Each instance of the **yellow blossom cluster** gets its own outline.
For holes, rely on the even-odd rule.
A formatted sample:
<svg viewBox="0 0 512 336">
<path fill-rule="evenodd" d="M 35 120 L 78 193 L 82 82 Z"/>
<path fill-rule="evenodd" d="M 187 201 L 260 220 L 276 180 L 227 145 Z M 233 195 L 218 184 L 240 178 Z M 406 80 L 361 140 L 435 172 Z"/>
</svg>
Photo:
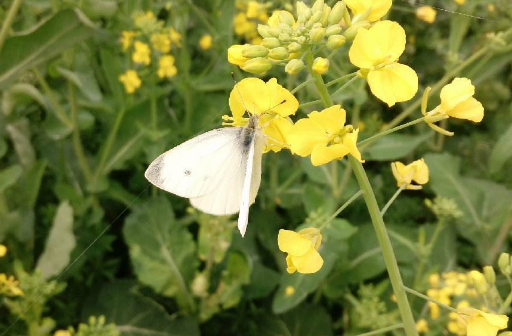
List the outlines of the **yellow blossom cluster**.
<svg viewBox="0 0 512 336">
<path fill-rule="evenodd" d="M 119 80 L 124 86 L 127 93 L 132 94 L 141 87 L 143 81 L 140 77 L 140 72 L 136 71 L 148 67 L 153 67 L 153 61 L 157 61 L 157 68 L 150 68 L 149 75 L 157 74 L 158 78 L 169 78 L 175 76 L 177 72 L 174 62 L 174 57 L 170 53 L 173 46 L 181 47 L 181 35 L 171 27 L 164 27 L 164 22 L 156 18 L 152 12 L 136 13 L 133 18 L 133 22 L 135 29 L 132 31 L 122 31 L 120 41 L 123 51 L 131 55 L 130 59 L 133 63 L 134 69 L 127 69 L 124 73 L 119 76 Z"/>
<path fill-rule="evenodd" d="M 392 170 L 394 176 L 397 181 L 397 186 L 405 189 L 416 190 L 422 189 L 422 185 L 427 183 L 429 179 L 429 171 L 428 167 L 425 162 L 423 158 L 415 161 L 408 165 L 404 165 L 403 163 L 399 162 L 394 162 L 391 164 Z M 412 184 L 413 181 L 418 184 Z"/>
<path fill-rule="evenodd" d="M 269 18 L 267 11 L 267 5 L 254 0 L 245 1 L 237 0 L 236 3 L 236 7 L 238 11 L 234 18 L 233 23 L 234 31 L 236 35 L 241 37 L 246 41 L 252 44 L 257 45 L 261 43 L 262 39 L 258 34 L 257 27 L 258 24 L 266 24 Z"/>
<path fill-rule="evenodd" d="M 17 280 L 12 276 L 7 277 L 7 275 L 3 273 L 0 273 L 0 294 L 13 297 L 16 296 L 21 296 L 23 295 L 23 291 L 19 288 L 19 284 Z"/>
<path fill-rule="evenodd" d="M 319 229 L 315 228 L 307 228 L 297 232 L 286 230 L 280 230 L 278 236 L 278 245 L 280 250 L 288 254 L 286 258 L 287 268 L 287 272 L 291 274 L 297 271 L 297 272 L 305 274 L 317 272 L 323 265 L 323 259 L 317 251 L 321 244 L 322 237 Z M 292 295 L 294 291 L 292 293 L 289 289 L 289 295 Z"/>
</svg>

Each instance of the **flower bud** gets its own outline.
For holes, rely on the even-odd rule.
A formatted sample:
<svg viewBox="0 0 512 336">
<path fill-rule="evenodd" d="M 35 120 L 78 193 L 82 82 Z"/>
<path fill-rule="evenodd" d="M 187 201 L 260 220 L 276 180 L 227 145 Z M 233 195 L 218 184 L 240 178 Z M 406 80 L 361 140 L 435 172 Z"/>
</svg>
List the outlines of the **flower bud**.
<svg viewBox="0 0 512 336">
<path fill-rule="evenodd" d="M 264 46 L 260 45 L 250 45 L 245 47 L 242 51 L 242 56 L 248 58 L 263 57 L 267 56 L 268 52 L 268 51 Z"/>
<path fill-rule="evenodd" d="M 278 48 L 271 49 L 269 53 L 269 57 L 276 60 L 283 60 L 288 58 L 289 57 L 289 53 L 286 48 L 282 47 L 276 47 Z"/>
<path fill-rule="evenodd" d="M 488 285 L 486 280 L 484 276 L 481 272 L 473 270 L 469 272 L 469 275 L 472 283 L 476 290 L 479 294 L 484 294 L 486 293 L 488 289 Z"/>
<path fill-rule="evenodd" d="M 257 29 L 258 32 L 261 37 L 266 38 L 272 37 L 272 36 L 269 32 L 270 26 L 261 24 L 258 24 Z"/>
<path fill-rule="evenodd" d="M 297 42 L 302 45 L 303 44 L 306 42 L 306 38 L 305 36 L 301 36 L 297 38 Z"/>
<path fill-rule="evenodd" d="M 317 12 L 322 12 L 324 7 L 324 0 L 316 0 L 311 9 L 313 13 L 313 15 Z"/>
<path fill-rule="evenodd" d="M 323 27 L 327 26 L 328 20 L 329 15 L 331 10 L 330 6 L 326 5 L 324 5 L 324 10 L 323 8 L 322 16 L 320 20 L 321 23 Z"/>
<path fill-rule="evenodd" d="M 345 31 L 344 35 L 346 38 L 346 39 L 350 41 L 354 39 L 360 27 L 361 28 L 369 28 L 370 26 L 370 22 L 368 21 L 363 21 L 355 23 L 351 26 Z"/>
<path fill-rule="evenodd" d="M 247 46 L 248 45 L 232 45 L 228 50 L 228 62 L 232 64 L 234 64 L 240 66 L 245 62 L 247 61 L 247 58 L 246 58 L 242 55 L 243 51 Z"/>
<path fill-rule="evenodd" d="M 491 266 L 485 266 L 483 269 L 485 278 L 488 284 L 494 285 L 496 280 L 496 275 L 493 267 Z"/>
<path fill-rule="evenodd" d="M 313 64 L 312 69 L 315 73 L 320 74 L 324 74 L 328 71 L 330 62 L 329 61 L 329 60 L 325 58 L 318 57 L 314 60 Z"/>
<path fill-rule="evenodd" d="M 313 28 L 310 32 L 310 41 L 314 43 L 317 43 L 321 41 L 325 35 L 325 28 Z"/>
<path fill-rule="evenodd" d="M 299 59 L 291 59 L 285 67 L 285 72 L 291 75 L 294 75 L 299 73 L 303 70 L 305 66 L 303 61 Z"/>
<path fill-rule="evenodd" d="M 327 48 L 329 48 L 331 50 L 337 49 L 344 45 L 346 41 L 346 38 L 342 35 L 333 35 L 329 37 L 327 43 Z"/>
<path fill-rule="evenodd" d="M 269 35 L 268 37 L 274 37 L 278 38 L 281 32 L 281 30 L 277 27 L 269 27 L 268 31 Z"/>
<path fill-rule="evenodd" d="M 330 26 L 326 29 L 326 31 L 325 35 L 328 37 L 332 35 L 338 35 L 342 32 L 342 28 L 339 25 L 335 24 Z"/>
<path fill-rule="evenodd" d="M 304 20 L 304 21 L 308 20 L 311 16 L 312 12 L 311 10 L 304 2 L 300 1 L 298 2 L 297 3 L 297 15 L 298 17 L 302 17 Z"/>
<path fill-rule="evenodd" d="M 272 64 L 268 59 L 260 57 L 258 57 L 249 60 L 243 63 L 244 64 L 239 67 L 243 70 L 250 73 L 257 74 L 262 74 L 266 72 L 272 68 Z"/>
<path fill-rule="evenodd" d="M 329 14 L 328 20 L 328 24 L 332 25 L 334 24 L 338 24 L 341 20 L 343 17 L 346 7 L 345 3 L 342 1 L 338 1 L 332 8 Z"/>
<path fill-rule="evenodd" d="M 268 49 L 271 49 L 276 48 L 281 46 L 281 45 L 280 41 L 277 38 L 271 37 L 268 38 L 264 38 L 261 45 Z"/>
<path fill-rule="evenodd" d="M 291 53 L 297 52 L 301 50 L 302 48 L 302 47 L 299 43 L 295 42 L 293 42 L 288 45 L 287 50 Z"/>
<path fill-rule="evenodd" d="M 285 25 L 291 26 L 294 24 L 294 20 L 293 16 L 290 12 L 284 11 L 280 11 L 278 16 L 279 18 L 279 22 L 282 23 L 287 24 Z"/>
<path fill-rule="evenodd" d="M 509 254 L 504 252 L 505 253 L 501 253 L 499 258 L 498 261 L 498 265 L 500 269 L 501 272 L 505 275 L 510 275 L 512 274 L 511 257 Z"/>
<path fill-rule="evenodd" d="M 293 34 L 293 29 L 288 25 L 283 23 L 279 23 L 279 25 L 277 26 L 280 30 L 280 33 L 286 33 L 290 35 Z"/>
<path fill-rule="evenodd" d="M 311 17 L 306 24 L 307 29 L 308 28 L 311 28 L 314 24 L 319 22 L 319 21 L 322 17 L 323 12 L 321 11 L 317 12 L 313 12 L 312 16 Z"/>
</svg>

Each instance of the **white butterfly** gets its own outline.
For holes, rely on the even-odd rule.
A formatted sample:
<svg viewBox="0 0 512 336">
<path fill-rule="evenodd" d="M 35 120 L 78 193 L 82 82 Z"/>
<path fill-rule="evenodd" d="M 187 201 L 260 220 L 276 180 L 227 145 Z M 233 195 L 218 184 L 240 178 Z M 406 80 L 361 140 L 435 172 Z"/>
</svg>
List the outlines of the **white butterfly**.
<svg viewBox="0 0 512 336">
<path fill-rule="evenodd" d="M 181 144 L 162 154 L 153 161 L 145 172 L 145 176 L 149 182 L 161 189 L 182 197 L 189 198 L 192 205 L 203 212 L 215 215 L 230 215 L 239 212 L 238 229 L 243 237 L 248 223 L 249 206 L 254 203 L 261 181 L 261 162 L 265 142 L 263 134 L 258 124 L 258 115 L 250 115 L 248 124 L 243 127 L 228 127 L 215 129 L 197 136 Z"/>
</svg>

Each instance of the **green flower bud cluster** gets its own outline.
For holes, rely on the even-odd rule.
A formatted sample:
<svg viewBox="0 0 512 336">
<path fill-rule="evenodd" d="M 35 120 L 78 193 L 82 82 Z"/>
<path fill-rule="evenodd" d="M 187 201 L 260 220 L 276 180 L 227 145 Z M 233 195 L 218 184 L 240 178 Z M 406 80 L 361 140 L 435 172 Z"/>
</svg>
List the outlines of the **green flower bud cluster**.
<svg viewBox="0 0 512 336">
<path fill-rule="evenodd" d="M 345 44 L 346 38 L 342 33 L 340 23 L 346 12 L 346 4 L 342 1 L 338 1 L 332 8 L 321 0 L 316 0 L 314 4 L 310 7 L 301 1 L 297 2 L 297 12 L 296 19 L 289 11 L 276 11 L 268 21 L 268 25 L 259 24 L 257 30 L 262 39 L 261 45 L 244 45 L 242 55 L 245 59 L 242 64 L 237 64 L 245 71 L 256 74 L 263 74 L 277 64 L 285 66 L 285 71 L 290 74 L 299 74 L 305 66 L 303 61 L 299 59 L 303 52 L 312 45 L 325 45 L 330 50 L 337 50 Z"/>
<path fill-rule="evenodd" d="M 454 200 L 450 198 L 440 197 L 436 197 L 433 201 L 429 199 L 425 199 L 425 204 L 431 209 L 438 219 L 449 220 L 461 218 L 463 214 Z"/>
<path fill-rule="evenodd" d="M 97 319 L 94 315 L 89 318 L 88 324 L 83 323 L 79 324 L 77 332 L 73 327 L 69 329 L 70 334 L 74 336 L 119 336 L 120 334 L 115 324 L 111 323 L 109 324 L 105 324 L 105 317 L 100 315 Z"/>
<path fill-rule="evenodd" d="M 498 260 L 498 265 L 500 269 L 500 270 L 505 276 L 510 277 L 512 274 L 512 258 L 509 253 L 503 253 L 502 252 Z"/>
</svg>

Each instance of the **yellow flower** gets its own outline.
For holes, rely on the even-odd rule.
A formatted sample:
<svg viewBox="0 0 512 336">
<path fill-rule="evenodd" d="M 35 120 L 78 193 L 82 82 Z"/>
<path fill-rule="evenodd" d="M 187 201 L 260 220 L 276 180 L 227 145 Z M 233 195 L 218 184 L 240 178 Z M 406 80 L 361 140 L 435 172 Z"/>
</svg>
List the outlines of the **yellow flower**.
<svg viewBox="0 0 512 336">
<path fill-rule="evenodd" d="M 285 296 L 292 296 L 295 292 L 295 288 L 292 286 L 287 286 L 285 289 Z"/>
<path fill-rule="evenodd" d="M 66 330 L 57 330 L 54 334 L 54 336 L 71 336 L 70 332 Z"/>
<path fill-rule="evenodd" d="M 405 65 L 397 63 L 398 59 L 405 49 L 406 39 L 406 35 L 404 30 L 398 23 L 390 21 L 381 21 L 373 25 L 370 29 L 360 28 L 349 51 L 349 56 L 351 63 L 360 68 L 360 74 L 366 77 L 372 93 L 378 98 L 386 103 L 391 107 L 397 102 L 402 102 L 411 99 L 416 93 L 418 89 L 418 79 L 417 75 L 413 69 Z"/>
<path fill-rule="evenodd" d="M 13 276 L 7 277 L 5 273 L 0 273 L 0 294 L 3 294 L 9 296 L 23 296 L 23 291 L 18 287 L 18 283 Z"/>
<path fill-rule="evenodd" d="M 146 11 L 148 12 L 136 14 L 134 18 L 134 22 L 135 26 L 141 29 L 144 29 L 155 25 L 157 20 L 156 19 L 154 15 L 151 11 Z"/>
<path fill-rule="evenodd" d="M 428 280 L 431 287 L 435 288 L 439 287 L 440 277 L 438 273 L 434 273 L 429 276 Z"/>
<path fill-rule="evenodd" d="M 136 63 L 138 63 L 148 65 L 150 64 L 151 60 L 150 54 L 151 54 L 149 46 L 145 43 L 139 41 L 135 41 L 134 47 L 135 49 L 132 55 L 132 60 Z"/>
<path fill-rule="evenodd" d="M 292 13 L 289 12 L 284 10 L 279 10 L 281 11 L 274 11 L 271 16 L 268 20 L 267 24 L 271 27 L 276 27 L 281 23 L 287 24 L 292 28 L 295 24 L 295 20 Z"/>
<path fill-rule="evenodd" d="M 166 34 L 159 33 L 157 34 L 153 34 L 151 35 L 151 39 L 152 47 L 157 50 L 163 53 L 168 53 L 171 49 L 171 42 L 170 37 Z"/>
<path fill-rule="evenodd" d="M 467 1 L 465 0 L 454 0 L 457 4 L 462 5 Z"/>
<path fill-rule="evenodd" d="M 481 103 L 474 98 L 475 88 L 471 83 L 471 80 L 467 78 L 455 78 L 451 83 L 443 87 L 440 94 L 441 104 L 434 109 L 434 110 L 427 113 L 430 117 L 438 114 L 444 115 L 455 118 L 470 120 L 474 122 L 480 122 L 484 116 L 484 109 Z"/>
<path fill-rule="evenodd" d="M 142 82 L 141 81 L 136 71 L 132 70 L 127 70 L 125 73 L 119 76 L 119 81 L 124 85 L 126 92 L 130 94 L 134 92 L 140 87 Z"/>
<path fill-rule="evenodd" d="M 312 67 L 312 69 L 315 73 L 320 74 L 324 74 L 328 71 L 330 62 L 329 61 L 328 59 L 320 57 L 317 57 L 314 61 Z"/>
<path fill-rule="evenodd" d="M 266 14 L 265 7 L 264 5 L 259 3 L 259 2 L 252 0 L 247 3 L 247 7 L 246 16 L 249 18 L 258 18 L 260 17 L 262 12 Z"/>
<path fill-rule="evenodd" d="M 350 8 L 354 15 L 359 15 L 363 14 L 369 10 L 368 20 L 372 22 L 377 21 L 383 17 L 390 9 L 392 4 L 392 0 L 345 0 L 345 4 Z"/>
<path fill-rule="evenodd" d="M 435 21 L 437 12 L 433 7 L 426 5 L 428 6 L 422 6 L 417 8 L 416 13 L 416 17 L 419 19 L 428 23 L 432 23 Z"/>
<path fill-rule="evenodd" d="M 315 111 L 308 114 L 308 118 L 300 119 L 292 128 L 288 135 L 288 139 L 292 153 L 305 157 L 311 155 L 312 164 L 316 166 L 322 165 L 337 159 L 341 159 L 348 154 L 350 154 L 361 162 L 364 162 L 359 151 L 356 146 L 358 134 L 358 130 L 354 129 L 352 125 L 345 125 L 346 117 L 346 111 L 339 106 L 341 105 L 336 105 L 319 112 Z"/>
<path fill-rule="evenodd" d="M 171 77 L 175 76 L 177 72 L 177 68 L 174 65 L 175 58 L 171 55 L 163 55 L 159 60 L 159 68 L 157 72 L 158 76 L 161 78 L 167 77 Z"/>
<path fill-rule="evenodd" d="M 317 251 L 321 244 L 322 237 L 319 229 L 315 228 L 307 228 L 297 232 L 280 229 L 278 236 L 278 245 L 280 250 L 288 254 L 286 258 L 287 266 L 287 272 L 291 274 L 297 271 L 304 274 L 315 273 L 323 266 L 323 259 Z"/>
<path fill-rule="evenodd" d="M 401 187 L 405 185 L 405 189 L 413 190 L 417 190 L 422 189 L 422 185 L 427 183 L 429 179 L 429 171 L 428 167 L 425 162 L 423 158 L 415 161 L 408 165 L 404 165 L 403 163 L 399 162 L 394 162 L 391 164 L 392 170 L 394 176 L 397 181 L 397 186 Z M 413 181 L 420 185 L 413 185 L 412 183 Z"/>
<path fill-rule="evenodd" d="M 8 250 L 7 247 L 2 244 L 0 244 L 0 258 L 5 256 Z"/>
<path fill-rule="evenodd" d="M 171 42 L 179 48 L 181 47 L 181 34 L 175 30 L 171 27 L 169 30 L 169 37 L 171 40 Z"/>
<path fill-rule="evenodd" d="M 431 315 L 432 320 L 436 320 L 439 318 L 440 314 L 439 306 L 436 304 L 432 302 L 429 302 L 428 304 L 430 312 L 430 317 Z"/>
<path fill-rule="evenodd" d="M 256 27 L 257 29 L 257 27 L 256 23 L 251 21 L 247 20 L 247 16 L 243 13 L 238 13 L 235 17 L 233 22 L 235 33 L 236 34 L 241 36 L 245 36 L 245 38 L 249 39 L 255 37 L 256 37 L 257 33 Z"/>
<path fill-rule="evenodd" d="M 122 49 L 125 50 L 126 50 L 131 46 L 134 36 L 135 38 L 136 33 L 132 31 L 122 31 L 122 35 L 120 41 L 122 45 Z"/>
<path fill-rule="evenodd" d="M 429 331 L 428 324 L 426 320 L 424 319 L 419 319 L 416 324 L 416 328 L 418 333 L 425 333 Z"/>
<path fill-rule="evenodd" d="M 199 41 L 199 47 L 203 50 L 207 50 L 211 48 L 212 46 L 212 42 L 213 40 L 211 35 L 207 34 L 202 36 Z"/>
<path fill-rule="evenodd" d="M 242 55 L 242 52 L 245 47 L 244 45 L 232 45 L 228 50 L 228 62 L 236 65 L 241 66 L 249 59 Z"/>
<path fill-rule="evenodd" d="M 461 317 L 467 324 L 467 336 L 496 336 L 499 330 L 507 328 L 508 322 L 508 317 L 505 315 L 498 315 L 484 312 L 480 310 L 469 308 L 463 308 L 459 310 Z"/>
<path fill-rule="evenodd" d="M 243 118 L 246 112 L 255 115 L 260 115 L 259 124 L 267 138 L 267 143 L 265 151 L 272 150 L 276 152 L 288 147 L 287 135 L 292 127 L 292 124 L 288 117 L 297 111 L 299 104 L 297 100 L 289 91 L 278 84 L 276 78 L 271 78 L 266 84 L 263 80 L 256 78 L 246 78 L 235 85 L 230 94 L 229 100 L 229 104 L 233 117 L 224 116 L 225 124 L 236 126 L 242 126 L 247 124 L 247 118 Z"/>
</svg>

